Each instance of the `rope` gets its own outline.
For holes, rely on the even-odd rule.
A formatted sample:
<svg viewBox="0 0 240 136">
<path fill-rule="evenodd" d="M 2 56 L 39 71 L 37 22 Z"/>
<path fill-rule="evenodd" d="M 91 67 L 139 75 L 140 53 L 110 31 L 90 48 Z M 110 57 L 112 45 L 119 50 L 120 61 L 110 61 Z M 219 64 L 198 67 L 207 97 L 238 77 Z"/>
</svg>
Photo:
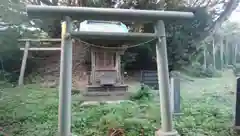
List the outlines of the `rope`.
<svg viewBox="0 0 240 136">
<path fill-rule="evenodd" d="M 147 41 L 132 45 L 128 46 L 124 45 L 121 47 L 112 47 L 102 46 L 94 44 L 89 43 L 85 41 L 79 40 L 77 40 L 87 45 L 89 46 L 85 48 L 87 48 L 91 46 L 94 47 L 106 49 L 126 49 L 135 47 L 139 46 L 144 45 L 151 42 L 156 40 L 158 38 L 154 38 L 152 39 Z"/>
</svg>

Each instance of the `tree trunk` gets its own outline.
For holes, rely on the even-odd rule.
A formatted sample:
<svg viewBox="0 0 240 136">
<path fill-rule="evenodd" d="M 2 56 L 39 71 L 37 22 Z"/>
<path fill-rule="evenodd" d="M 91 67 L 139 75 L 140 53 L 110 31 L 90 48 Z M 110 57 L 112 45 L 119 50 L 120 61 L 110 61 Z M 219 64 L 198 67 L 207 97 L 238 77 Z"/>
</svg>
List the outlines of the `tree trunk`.
<svg viewBox="0 0 240 136">
<path fill-rule="evenodd" d="M 226 39 L 225 42 L 225 52 L 224 50 L 225 54 L 225 63 L 228 67 L 229 63 L 229 51 L 228 47 L 229 49 L 228 39 Z"/>
<path fill-rule="evenodd" d="M 224 10 L 219 16 L 216 20 L 205 32 L 206 33 L 201 34 L 199 38 L 195 41 L 197 41 L 196 44 L 206 39 L 208 35 L 213 35 L 215 32 L 216 31 L 219 29 L 223 22 L 227 20 L 235 9 L 238 7 L 240 0 L 228 0 L 230 1 L 226 4 L 226 8 Z"/>
<path fill-rule="evenodd" d="M 236 56 L 237 52 L 237 44 L 233 44 L 233 66 L 237 65 L 236 64 L 236 58 L 237 54 Z"/>
<path fill-rule="evenodd" d="M 220 69 L 222 70 L 224 67 L 224 56 L 223 52 L 224 54 L 223 47 L 223 40 L 221 40 L 220 45 L 220 63 L 221 61 Z"/>
<path fill-rule="evenodd" d="M 213 36 L 212 43 L 212 52 L 213 64 L 213 68 L 216 69 L 216 61 L 215 54 L 216 56 L 215 45 L 215 38 Z"/>
<path fill-rule="evenodd" d="M 207 67 L 207 48 L 205 44 L 203 54 L 203 68 L 206 69 Z"/>
</svg>

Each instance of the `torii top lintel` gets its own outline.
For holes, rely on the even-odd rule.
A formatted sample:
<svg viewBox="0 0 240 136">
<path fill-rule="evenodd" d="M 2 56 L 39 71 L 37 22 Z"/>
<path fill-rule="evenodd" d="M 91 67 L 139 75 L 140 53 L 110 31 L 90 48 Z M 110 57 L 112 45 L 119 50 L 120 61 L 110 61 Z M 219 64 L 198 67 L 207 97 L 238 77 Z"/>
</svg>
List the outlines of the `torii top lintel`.
<svg viewBox="0 0 240 136">
<path fill-rule="evenodd" d="M 194 14 L 191 12 L 168 11 L 164 11 L 148 10 L 118 9 L 110 8 L 100 8 L 78 7 L 56 6 L 45 6 L 27 5 L 26 9 L 27 9 L 28 16 L 32 18 L 62 18 L 66 16 L 68 16 L 72 18 L 72 19 L 81 20 L 106 20 L 127 21 L 139 21 L 148 22 L 160 20 L 173 19 L 189 19 L 194 17 Z"/>
</svg>

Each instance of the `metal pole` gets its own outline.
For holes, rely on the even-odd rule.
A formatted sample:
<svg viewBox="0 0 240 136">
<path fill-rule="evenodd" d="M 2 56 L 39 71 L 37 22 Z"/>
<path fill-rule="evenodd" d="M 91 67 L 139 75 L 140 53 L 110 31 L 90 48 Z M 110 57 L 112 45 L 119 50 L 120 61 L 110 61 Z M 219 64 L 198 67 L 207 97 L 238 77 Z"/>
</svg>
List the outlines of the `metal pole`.
<svg viewBox="0 0 240 136">
<path fill-rule="evenodd" d="M 32 51 L 60 51 L 61 49 L 62 48 L 58 48 L 54 47 L 56 48 L 52 47 L 47 47 L 49 48 L 30 48 L 27 50 Z M 25 48 L 20 48 L 20 50 L 25 50 Z"/>
<path fill-rule="evenodd" d="M 77 7 L 57 6 L 45 6 L 27 5 L 27 12 L 29 17 L 36 18 L 42 17 L 45 18 L 61 18 L 65 16 L 69 16 L 73 19 L 79 20 L 79 16 L 83 20 L 109 20 L 130 21 L 145 21 L 149 22 L 150 21 L 154 21 L 166 19 L 189 19 L 194 17 L 194 14 L 191 12 L 168 11 L 145 10 L 120 9 L 110 8 L 99 8 L 81 7 Z"/>
<path fill-rule="evenodd" d="M 61 42 L 61 39 L 59 38 L 55 39 L 52 38 L 48 39 L 18 39 L 19 42 L 23 42 L 27 41 L 34 42 Z"/>
<path fill-rule="evenodd" d="M 70 136 L 71 134 L 71 97 L 72 79 L 72 42 L 71 38 L 66 35 L 67 34 L 71 31 L 72 27 L 71 20 L 69 17 L 66 17 L 66 21 L 62 23 L 62 30 L 61 57 L 60 79 L 59 92 L 59 136 Z"/>
<path fill-rule="evenodd" d="M 26 66 L 28 54 L 29 46 L 30 46 L 30 42 L 28 41 L 26 41 L 24 51 L 23 60 L 22 58 L 22 63 L 21 67 L 20 74 L 18 82 L 18 85 L 22 85 L 24 81 L 24 77 Z"/>
<path fill-rule="evenodd" d="M 158 35 L 158 40 L 156 46 L 156 50 L 157 66 L 158 72 L 159 92 L 160 96 L 161 112 L 161 120 L 162 126 L 161 130 L 155 135 L 162 136 L 163 136 L 171 134 L 171 136 L 177 135 L 177 132 L 173 132 L 172 122 L 172 118 L 170 102 L 170 93 L 169 74 L 168 64 L 167 53 L 166 41 L 165 28 L 164 21 L 160 20 L 156 22 L 155 27 L 155 31 Z"/>
</svg>

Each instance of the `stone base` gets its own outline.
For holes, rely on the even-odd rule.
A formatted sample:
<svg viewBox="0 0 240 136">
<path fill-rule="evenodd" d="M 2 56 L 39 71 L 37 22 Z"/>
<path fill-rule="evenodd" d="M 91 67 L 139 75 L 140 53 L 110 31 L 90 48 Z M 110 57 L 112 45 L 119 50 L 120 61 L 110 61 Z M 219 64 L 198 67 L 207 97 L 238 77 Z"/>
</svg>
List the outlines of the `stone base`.
<svg viewBox="0 0 240 136">
<path fill-rule="evenodd" d="M 240 126 L 233 126 L 233 129 L 236 130 L 240 130 Z"/>
<path fill-rule="evenodd" d="M 233 126 L 233 130 L 238 134 L 240 134 L 240 126 Z"/>
<path fill-rule="evenodd" d="M 80 106 L 91 105 L 98 105 L 102 102 L 96 101 L 87 101 L 83 102 Z M 128 102 L 126 101 L 131 102 L 128 100 L 119 100 L 115 101 L 105 101 L 101 103 L 108 104 L 113 103 L 120 104 L 122 102 Z"/>
<path fill-rule="evenodd" d="M 155 136 L 180 136 L 177 131 L 173 130 L 172 132 L 164 132 L 159 129 L 159 130 L 155 132 Z"/>
<path fill-rule="evenodd" d="M 173 113 L 174 116 L 179 116 L 184 115 L 184 113 L 180 113 L 182 112 L 178 113 Z"/>
</svg>

